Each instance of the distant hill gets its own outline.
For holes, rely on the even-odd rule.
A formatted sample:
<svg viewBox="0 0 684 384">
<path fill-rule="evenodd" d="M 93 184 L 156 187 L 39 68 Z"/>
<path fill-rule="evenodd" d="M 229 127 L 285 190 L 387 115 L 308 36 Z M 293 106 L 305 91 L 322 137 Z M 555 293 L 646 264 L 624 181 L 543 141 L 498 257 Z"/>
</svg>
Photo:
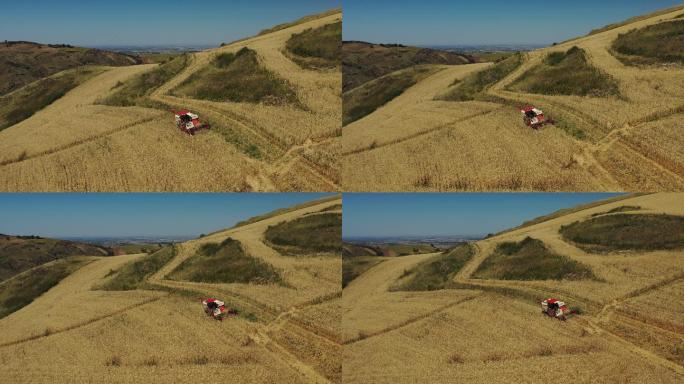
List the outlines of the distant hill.
<svg viewBox="0 0 684 384">
<path fill-rule="evenodd" d="M 71 256 L 110 256 L 114 254 L 111 248 L 84 243 L 33 236 L 13 236 L 0 234 L 0 281 L 3 281 L 17 274 L 47 262 Z"/>
<path fill-rule="evenodd" d="M 6 94 L 24 86 L 29 83 L 64 70 L 86 65 L 124 66 L 144 63 L 142 59 L 137 56 L 95 49 L 85 48 L 62 44 L 44 44 L 22 41 L 6 41 L 0 44 L 0 95 Z"/>
<path fill-rule="evenodd" d="M 414 47 L 397 44 L 378 44 L 356 41 L 345 41 L 342 46 L 343 56 L 342 62 L 343 78 L 343 93 L 369 81 L 395 71 L 420 64 L 439 64 L 452 65 L 473 63 L 478 61 L 475 57 L 458 53 L 427 48 Z"/>
</svg>

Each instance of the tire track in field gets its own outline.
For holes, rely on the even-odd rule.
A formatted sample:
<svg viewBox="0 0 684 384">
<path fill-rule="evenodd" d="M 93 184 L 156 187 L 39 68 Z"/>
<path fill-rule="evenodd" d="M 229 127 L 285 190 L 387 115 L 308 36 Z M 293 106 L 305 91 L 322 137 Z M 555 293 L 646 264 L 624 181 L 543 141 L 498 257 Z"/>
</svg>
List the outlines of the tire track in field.
<svg viewBox="0 0 684 384">
<path fill-rule="evenodd" d="M 0 167 L 15 164 L 34 159 L 47 156 L 68 150 L 103 138 L 129 129 L 150 122 L 163 118 L 167 114 L 166 113 L 132 122 L 108 131 L 103 132 L 96 135 L 90 136 L 70 143 L 29 155 L 23 156 L 13 160 L 6 160 L 0 163 Z"/>
<path fill-rule="evenodd" d="M 479 117 L 485 116 L 503 109 L 504 108 L 495 108 L 495 109 L 466 116 L 426 130 L 391 140 L 390 141 L 368 147 L 348 151 L 342 153 L 342 156 L 348 156 L 370 151 L 388 146 L 397 144 L 417 138 L 445 129 L 452 128 L 453 125 L 469 121 Z"/>
<path fill-rule="evenodd" d="M 0 344 L 0 348 L 11 346 L 28 342 L 35 340 L 41 339 L 83 327 L 106 319 L 116 315 L 124 313 L 131 310 L 160 300 L 163 296 L 161 297 L 156 297 L 147 299 L 142 302 L 128 306 L 105 315 L 99 316 L 83 322 L 48 332 L 42 335 L 36 335 L 6 343 Z"/>
<path fill-rule="evenodd" d="M 446 310 L 474 299 L 480 296 L 480 294 L 472 296 L 468 296 L 451 303 L 442 306 L 434 310 L 421 315 L 406 320 L 402 322 L 386 328 L 377 331 L 364 334 L 348 340 L 344 341 L 343 345 L 349 345 L 394 331 L 401 329 L 418 322 L 429 318 Z"/>
</svg>

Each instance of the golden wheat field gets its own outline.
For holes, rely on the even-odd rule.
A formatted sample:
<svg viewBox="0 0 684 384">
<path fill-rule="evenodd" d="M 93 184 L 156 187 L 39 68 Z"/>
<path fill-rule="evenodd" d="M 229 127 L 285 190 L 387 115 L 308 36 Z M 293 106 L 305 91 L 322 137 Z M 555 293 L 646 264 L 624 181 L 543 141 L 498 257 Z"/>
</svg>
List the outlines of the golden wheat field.
<svg viewBox="0 0 684 384">
<path fill-rule="evenodd" d="M 85 82 L 31 117 L 0 132 L 0 191 L 332 191 L 338 190 L 340 180 L 336 153 L 340 134 L 341 108 L 341 73 L 339 69 L 303 69 L 284 53 L 286 43 L 294 33 L 341 21 L 341 12 L 309 20 L 280 30 L 216 48 L 191 54 L 190 63 L 185 69 L 152 92 L 148 99 L 160 105 L 159 109 L 136 107 L 113 107 L 96 103 L 114 92 L 114 88 L 138 75 L 152 71 L 157 65 L 105 68 L 105 72 Z M 243 46 L 255 51 L 260 65 L 286 81 L 293 89 L 301 106 L 238 102 L 214 102 L 170 95 L 173 89 L 204 67 L 219 54 L 239 51 Z M 191 110 L 215 128 L 190 136 L 176 130 L 173 113 L 162 109 L 166 106 Z M 243 143 L 242 149 L 234 140 Z"/>
<path fill-rule="evenodd" d="M 684 267 L 681 250 L 628 251 L 602 252 L 583 249 L 559 235 L 561 226 L 603 215 L 612 215 L 608 211 L 621 207 L 640 207 L 631 214 L 657 214 L 684 215 L 684 199 L 677 193 L 659 193 L 632 197 L 596 205 L 502 233 L 474 243 L 474 256 L 452 277 L 456 288 L 431 291 L 400 291 L 392 290 L 411 268 L 431 258 L 434 254 L 406 256 L 390 259 L 376 265 L 349 283 L 342 293 L 343 375 L 344 383 L 410 383 L 424 381 L 437 383 L 468 382 L 478 383 L 547 382 L 550 376 L 571 377 L 573 382 L 590 383 L 658 382 L 679 383 L 684 373 L 681 345 L 684 341 L 682 289 L 684 285 Z M 591 268 L 597 278 L 574 280 L 501 280 L 473 277 L 476 271 L 500 243 L 523 240 L 527 236 L 540 240 L 552 251 Z M 582 311 L 564 322 L 542 315 L 536 298 L 557 297 Z"/>
<path fill-rule="evenodd" d="M 156 290 L 107 291 L 99 290 L 114 271 L 130 262 L 144 258 L 145 254 L 87 258 L 91 261 L 66 278 L 32 303 L 0 320 L 3 331 L 0 340 L 0 377 L 7 382 L 27 382 L 26 372 L 31 371 L 29 382 L 57 383 L 86 382 L 150 382 L 157 383 L 202 381 L 212 383 L 235 381 L 250 383 L 341 383 L 340 305 L 341 261 L 334 255 L 283 256 L 264 244 L 263 235 L 268 226 L 319 213 L 322 209 L 339 206 L 341 199 L 333 199 L 293 210 L 259 221 L 176 245 L 176 257 L 147 279 L 146 284 L 160 288 Z M 284 278 L 284 284 L 210 284 L 166 279 L 168 275 L 203 244 L 221 242 L 229 237 L 240 241 L 246 252 L 275 267 Z M 234 317 L 218 322 L 204 315 L 198 297 L 218 297 L 252 315 Z"/>
<path fill-rule="evenodd" d="M 627 24 L 620 27 L 526 53 L 521 66 L 485 90 L 481 101 L 456 102 L 439 100 L 470 73 L 487 69 L 487 64 L 441 66 L 439 72 L 423 80 L 371 114 L 344 127 L 342 143 L 342 167 L 343 189 L 349 191 L 678 191 L 684 189 L 684 173 L 682 169 L 681 136 L 684 102 L 684 70 L 678 65 L 646 66 L 626 66 L 610 53 L 610 47 L 619 34 L 658 23 L 668 22 L 681 14 L 681 9 Z M 603 97 L 542 95 L 509 90 L 507 87 L 553 52 L 564 52 L 575 46 L 585 50 L 589 64 L 617 80 L 620 96 Z M 553 118 L 562 122 L 535 131 L 524 125 L 517 105 L 535 105 Z M 573 130 L 583 132 L 575 136 Z"/>
</svg>

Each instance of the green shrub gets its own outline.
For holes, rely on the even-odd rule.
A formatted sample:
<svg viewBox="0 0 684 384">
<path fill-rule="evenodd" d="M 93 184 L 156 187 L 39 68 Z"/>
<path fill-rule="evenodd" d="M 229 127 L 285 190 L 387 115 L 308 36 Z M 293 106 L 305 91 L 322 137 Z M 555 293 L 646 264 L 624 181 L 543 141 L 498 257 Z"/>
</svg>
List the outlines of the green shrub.
<svg viewBox="0 0 684 384">
<path fill-rule="evenodd" d="M 607 74 L 590 64 L 583 49 L 574 46 L 566 52 L 554 52 L 547 55 L 541 63 L 527 71 L 507 87 L 509 90 L 549 95 L 573 95 L 603 97 L 612 95 L 619 96 L 619 90 L 617 81 Z"/>
<path fill-rule="evenodd" d="M 523 55 L 520 53 L 516 53 L 482 71 L 470 75 L 459 82 L 455 82 L 456 87 L 447 93 L 437 98 L 441 100 L 454 101 L 468 101 L 477 99 L 489 87 L 500 81 L 518 68 L 523 62 Z"/>
<path fill-rule="evenodd" d="M 155 273 L 176 256 L 176 248 L 173 246 L 167 246 L 156 252 L 139 260 L 126 264 L 118 270 L 113 278 L 103 285 L 98 289 L 113 291 L 123 291 L 144 288 L 146 278 Z"/>
<path fill-rule="evenodd" d="M 475 278 L 510 280 L 569 280 L 596 279 L 590 268 L 565 256 L 559 255 L 548 249 L 542 241 L 528 237 L 520 242 L 506 242 L 498 244 L 494 252 L 482 262 L 474 274 Z"/>
<path fill-rule="evenodd" d="M 272 266 L 256 258 L 246 254 L 239 241 L 229 238 L 220 243 L 210 243 L 202 245 L 195 254 L 181 263 L 168 277 L 171 279 L 197 282 L 218 283 L 250 283 L 254 284 L 283 283 L 280 275 Z"/>
<path fill-rule="evenodd" d="M 410 271 L 405 271 L 403 277 L 411 276 L 407 281 L 393 288 L 393 290 L 412 291 L 430 291 L 451 288 L 454 275 L 471 259 L 474 253 L 471 245 L 466 243 L 455 247 L 455 248 L 418 265 Z"/>
<path fill-rule="evenodd" d="M 661 250 L 680 249 L 684 248 L 684 217 L 664 214 L 614 214 L 595 217 L 585 221 L 577 222 L 561 227 L 560 232 L 566 239 L 574 242 L 586 249 L 594 251 L 643 250 Z"/>
<path fill-rule="evenodd" d="M 342 22 L 332 23 L 314 29 L 310 28 L 300 33 L 292 35 L 286 44 L 286 49 L 292 54 L 296 55 L 293 59 L 300 65 L 305 68 L 326 67 L 335 67 L 339 65 L 341 60 L 342 32 Z"/>
<path fill-rule="evenodd" d="M 175 95 L 187 97 L 222 102 L 230 101 L 235 102 L 261 103 L 275 105 L 288 104 L 301 105 L 290 83 L 263 67 L 259 62 L 256 52 L 246 47 L 234 54 L 220 54 L 207 66 L 194 73 L 172 91 Z"/>
<path fill-rule="evenodd" d="M 128 80 L 122 85 L 117 85 L 113 88 L 117 90 L 105 98 L 97 101 L 98 103 L 113 106 L 132 106 L 136 105 L 146 107 L 155 107 L 147 97 L 152 92 L 175 76 L 183 70 L 189 65 L 191 59 L 189 54 L 183 54 L 149 71 L 136 76 Z"/>
<path fill-rule="evenodd" d="M 300 255 L 315 252 L 330 252 L 341 253 L 342 244 L 341 237 L 341 232 L 342 216 L 337 213 L 322 213 L 324 214 L 309 215 L 291 221 L 287 221 L 274 226 L 270 226 L 265 233 L 266 240 L 279 250 L 286 254 L 293 255 Z"/>
<path fill-rule="evenodd" d="M 675 21 L 665 22 L 633 30 L 625 34 L 620 34 L 616 40 L 612 43 L 612 50 L 621 61 L 628 65 L 671 63 L 675 63 L 684 64 L 684 19 Z"/>
</svg>

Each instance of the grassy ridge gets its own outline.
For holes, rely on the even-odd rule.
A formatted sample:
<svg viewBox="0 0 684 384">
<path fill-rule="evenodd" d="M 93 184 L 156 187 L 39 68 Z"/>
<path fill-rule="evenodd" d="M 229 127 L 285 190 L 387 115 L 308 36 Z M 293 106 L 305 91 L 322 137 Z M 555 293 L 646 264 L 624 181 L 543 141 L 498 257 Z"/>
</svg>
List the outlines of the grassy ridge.
<svg viewBox="0 0 684 384">
<path fill-rule="evenodd" d="M 113 250 L 109 248 L 85 243 L 81 243 L 64 240 L 45 238 L 34 236 L 16 236 L 0 235 L 0 282 L 15 275 L 45 263 L 71 256 L 106 256 L 113 255 Z"/>
<path fill-rule="evenodd" d="M 190 76 L 171 92 L 178 96 L 222 102 L 237 102 L 260 103 L 272 105 L 292 104 L 300 107 L 300 103 L 290 83 L 263 67 L 259 62 L 256 52 L 246 47 L 235 53 L 226 53 L 218 54 L 211 63 Z"/>
<path fill-rule="evenodd" d="M 377 44 L 355 41 L 343 42 L 342 50 L 343 92 L 347 92 L 372 80 L 400 70 L 420 65 L 432 64 L 447 65 L 459 65 L 477 62 L 477 59 L 469 55 L 434 49 L 414 47 L 397 44 Z"/>
<path fill-rule="evenodd" d="M 644 15 L 632 17 L 621 22 L 610 24 L 603 27 L 592 30 L 588 35 L 589 36 L 604 32 L 646 19 L 666 14 L 680 9 L 684 9 L 684 6 L 677 6 L 665 9 Z"/>
<path fill-rule="evenodd" d="M 292 59 L 304 68 L 330 68 L 339 66 L 341 61 L 342 31 L 342 22 L 332 23 L 314 29 L 310 28 L 298 34 L 294 34 L 286 43 L 286 48 L 291 54 Z"/>
<path fill-rule="evenodd" d="M 303 17 L 292 22 L 283 23 L 261 31 L 259 33 L 257 36 L 260 36 L 278 31 L 307 22 L 311 21 L 343 12 L 341 8 L 336 8 L 321 13 L 307 16 Z"/>
<path fill-rule="evenodd" d="M 30 304 L 31 302 L 57 284 L 63 279 L 78 269 L 91 262 L 93 259 L 81 257 L 70 257 L 51 262 L 26 271 L 19 275 L 0 284 L 0 319 Z"/>
<path fill-rule="evenodd" d="M 684 64 L 684 19 L 652 25 L 644 28 L 633 30 L 625 34 L 620 34 L 616 40 L 612 43 L 612 50 L 618 59 L 627 65 L 641 65 L 669 63 L 675 63 Z"/>
<path fill-rule="evenodd" d="M 257 284 L 282 283 L 282 279 L 279 273 L 270 265 L 256 258 L 246 254 L 240 242 L 229 238 L 220 243 L 211 243 L 203 244 L 195 254 L 181 263 L 177 268 L 168 275 L 170 279 L 196 282 L 219 283 L 246 283 Z"/>
<path fill-rule="evenodd" d="M 91 78 L 103 72 L 105 69 L 97 68 L 79 68 L 65 71 L 39 80 L 0 98 L 0 131 L 18 123 L 30 117 L 40 110 L 49 105 L 63 96 L 69 91 Z"/>
<path fill-rule="evenodd" d="M 451 101 L 468 101 L 477 99 L 487 88 L 500 81 L 519 67 L 523 62 L 523 57 L 521 53 L 516 53 L 482 71 L 472 74 L 468 76 L 460 82 L 455 82 L 456 87 L 443 95 L 439 96 L 437 99 Z"/>
<path fill-rule="evenodd" d="M 429 76 L 437 71 L 436 67 L 422 66 L 417 66 L 389 74 L 364 84 L 348 92 L 343 93 L 343 126 L 369 115 L 377 109 L 400 95 L 406 90 L 421 80 Z"/>
<path fill-rule="evenodd" d="M 592 251 L 647 250 L 667 250 L 684 248 L 684 217 L 662 214 L 618 214 L 595 217 L 581 222 L 577 222 L 561 227 L 560 232 L 564 238 L 576 243 L 586 249 Z"/>
<path fill-rule="evenodd" d="M 62 44 L 41 44 L 23 41 L 6 41 L 0 44 L 0 95 L 4 95 L 19 89 L 28 84 L 64 71 L 86 66 L 124 66 L 142 63 L 142 59 L 136 56 L 96 49 L 85 48 Z"/>
<path fill-rule="evenodd" d="M 185 69 L 191 60 L 191 55 L 183 54 L 161 64 L 152 70 L 136 76 L 124 83 L 120 82 L 113 88 L 114 92 L 105 98 L 97 101 L 100 104 L 115 106 L 131 106 L 158 107 L 158 105 L 147 98 L 153 91 Z"/>
<path fill-rule="evenodd" d="M 344 257 L 342 261 L 342 288 L 346 287 L 349 283 L 373 267 L 384 261 L 384 259 L 371 256 L 363 256 L 359 257 Z"/>
<path fill-rule="evenodd" d="M 340 253 L 342 247 L 341 234 L 342 216 L 337 213 L 323 213 L 319 214 L 306 216 L 291 221 L 287 221 L 268 228 L 265 233 L 265 239 L 284 254 L 298 255 L 315 252 L 329 252 Z"/>
<path fill-rule="evenodd" d="M 158 251 L 139 260 L 126 264 L 116 272 L 113 278 L 98 288 L 103 290 L 118 291 L 124 291 L 128 290 L 141 289 L 145 287 L 145 279 L 163 267 L 167 263 L 176 256 L 176 248 L 173 246 L 168 246 Z"/>
<path fill-rule="evenodd" d="M 392 288 L 393 290 L 410 291 L 430 291 L 434 290 L 447 289 L 451 287 L 454 275 L 471 259 L 474 254 L 472 246 L 466 243 L 455 247 L 451 250 L 418 265 L 404 274 L 405 280 L 396 286 Z"/>
<path fill-rule="evenodd" d="M 519 280 L 569 280 L 592 279 L 596 278 L 590 268 L 565 256 L 559 255 L 548 249 L 542 241 L 528 237 L 520 242 L 506 242 L 498 244 L 494 252 L 482 262 L 473 275 L 474 277 L 484 279 Z"/>
<path fill-rule="evenodd" d="M 575 46 L 571 48 L 566 52 L 553 52 L 547 55 L 543 62 L 527 71 L 507 87 L 507 89 L 520 92 L 525 92 L 548 95 L 573 95 L 603 97 L 613 95 L 620 95 L 617 81 L 607 74 L 590 64 L 584 50 Z"/>
<path fill-rule="evenodd" d="M 281 215 L 286 213 L 291 212 L 327 202 L 341 199 L 339 195 L 329 197 L 299 204 L 291 207 L 285 208 L 276 209 L 276 210 L 252 217 L 246 220 L 241 221 L 235 224 L 232 228 L 236 228 L 247 225 L 270 218 Z"/>
<path fill-rule="evenodd" d="M 624 205 L 609 210 L 605 212 L 601 212 L 592 214 L 592 218 L 593 217 L 614 213 L 626 212 L 633 211 L 637 211 L 642 209 L 638 206 Z"/>
</svg>

